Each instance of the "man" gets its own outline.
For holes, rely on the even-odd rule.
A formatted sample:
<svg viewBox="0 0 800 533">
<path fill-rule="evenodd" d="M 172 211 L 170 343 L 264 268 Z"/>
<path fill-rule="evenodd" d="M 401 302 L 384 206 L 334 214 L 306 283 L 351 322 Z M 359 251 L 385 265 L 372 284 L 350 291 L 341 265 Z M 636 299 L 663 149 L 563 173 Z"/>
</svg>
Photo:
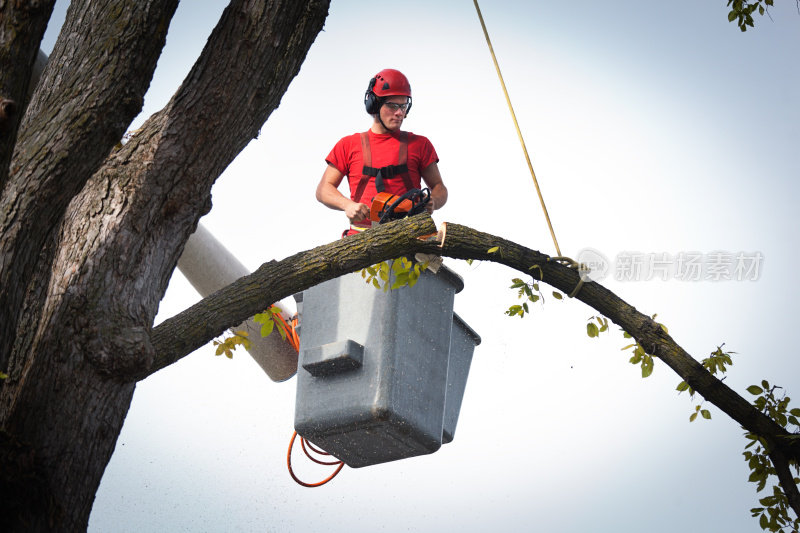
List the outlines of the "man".
<svg viewBox="0 0 800 533">
<path fill-rule="evenodd" d="M 364 99 L 366 110 L 373 118 L 372 126 L 367 132 L 354 134 L 343 138 L 336 144 L 326 159 L 328 165 L 316 190 L 316 198 L 329 208 L 344 211 L 351 224 L 346 234 L 351 235 L 370 227 L 370 205 L 374 196 L 380 191 L 401 195 L 411 189 L 420 189 L 422 180 L 430 190 L 430 200 L 426 207 L 428 212 L 441 208 L 447 201 L 448 194 L 438 168 L 438 157 L 428 138 L 399 129 L 411 108 L 412 101 L 410 84 L 402 73 L 393 69 L 384 69 L 370 80 Z M 338 187 L 345 175 L 351 192 L 349 199 L 339 192 Z"/>
</svg>

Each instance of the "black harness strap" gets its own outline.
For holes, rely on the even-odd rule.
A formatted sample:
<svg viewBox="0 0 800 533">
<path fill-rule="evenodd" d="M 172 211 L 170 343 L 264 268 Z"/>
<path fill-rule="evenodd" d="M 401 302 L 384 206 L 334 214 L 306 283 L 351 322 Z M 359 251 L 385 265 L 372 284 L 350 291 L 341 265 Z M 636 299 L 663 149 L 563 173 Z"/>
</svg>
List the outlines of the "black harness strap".
<svg viewBox="0 0 800 533">
<path fill-rule="evenodd" d="M 368 131 L 361 133 L 362 157 L 363 162 L 362 177 L 356 190 L 355 199 L 356 202 L 361 202 L 364 191 L 371 178 L 375 178 L 375 184 L 377 192 L 384 192 L 384 179 L 394 179 L 396 176 L 401 178 L 407 190 L 414 188 L 409 175 L 407 163 L 408 153 L 408 132 L 401 132 L 399 137 L 400 143 L 398 157 L 398 164 L 377 168 L 372 167 L 371 154 Z"/>
</svg>

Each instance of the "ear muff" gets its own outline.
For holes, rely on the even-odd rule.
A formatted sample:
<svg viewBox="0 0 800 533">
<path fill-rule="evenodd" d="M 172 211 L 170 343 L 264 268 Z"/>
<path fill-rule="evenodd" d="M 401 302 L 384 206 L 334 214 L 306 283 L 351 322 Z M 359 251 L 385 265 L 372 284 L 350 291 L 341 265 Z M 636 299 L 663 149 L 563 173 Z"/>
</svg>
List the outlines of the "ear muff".
<svg viewBox="0 0 800 533">
<path fill-rule="evenodd" d="M 373 90 L 376 82 L 376 78 L 374 76 L 370 81 L 364 97 L 364 101 L 366 112 L 371 115 L 379 114 L 380 108 L 382 104 L 382 99 L 375 94 Z"/>
</svg>

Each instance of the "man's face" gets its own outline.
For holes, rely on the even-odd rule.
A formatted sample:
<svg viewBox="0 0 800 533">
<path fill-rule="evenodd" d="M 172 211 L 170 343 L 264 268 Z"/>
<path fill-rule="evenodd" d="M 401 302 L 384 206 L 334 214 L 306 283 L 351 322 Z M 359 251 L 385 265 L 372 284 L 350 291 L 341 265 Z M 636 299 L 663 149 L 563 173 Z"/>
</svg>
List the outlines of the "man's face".
<svg viewBox="0 0 800 533">
<path fill-rule="evenodd" d="M 385 127 L 391 131 L 395 131 L 399 129 L 406 115 L 406 108 L 400 106 L 396 109 L 392 109 L 392 107 L 397 107 L 391 104 L 407 104 L 408 98 L 404 96 L 389 96 L 386 99 L 380 109 L 380 117 Z"/>
</svg>

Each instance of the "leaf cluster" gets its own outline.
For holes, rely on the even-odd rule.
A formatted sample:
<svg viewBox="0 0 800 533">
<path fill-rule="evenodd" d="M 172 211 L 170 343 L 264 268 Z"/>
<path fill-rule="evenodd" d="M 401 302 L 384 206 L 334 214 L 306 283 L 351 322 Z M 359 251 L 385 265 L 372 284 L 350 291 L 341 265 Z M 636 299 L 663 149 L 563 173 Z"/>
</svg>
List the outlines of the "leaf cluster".
<svg viewBox="0 0 800 533">
<path fill-rule="evenodd" d="M 285 340 L 287 336 L 287 331 L 286 326 L 283 320 L 274 318 L 282 312 L 279 307 L 273 305 L 268 309 L 261 313 L 254 315 L 253 320 L 261 325 L 260 333 L 262 337 L 266 337 L 270 335 L 276 327 L 282 338 Z M 243 346 L 247 351 L 251 348 L 252 342 L 249 338 L 248 332 L 239 330 L 240 331 L 234 331 L 232 336 L 219 340 L 214 340 L 213 345 L 217 347 L 215 354 L 218 356 L 223 354 L 231 360 L 234 352 L 239 345 Z"/>
<path fill-rule="evenodd" d="M 706 358 L 700 361 L 704 368 L 712 375 L 724 375 L 727 370 L 726 366 L 733 366 L 731 355 L 737 352 L 723 350 L 724 342 Z M 690 416 L 689 420 L 692 422 L 697 418 L 698 414 L 705 419 L 711 419 L 711 413 L 706 409 L 701 409 L 701 404 L 696 406 L 694 411 Z M 681 381 L 675 389 L 680 393 L 688 390 L 691 399 L 694 399 L 695 392 L 686 381 Z"/>
<path fill-rule="evenodd" d="M 636 365 L 640 365 L 641 369 L 642 378 L 646 378 L 650 376 L 654 369 L 654 360 L 652 356 L 646 352 L 638 341 L 622 348 L 622 352 L 631 348 L 633 354 L 629 360 L 630 363 Z M 626 332 L 622 332 L 625 338 L 632 338 L 632 336 Z"/>
<path fill-rule="evenodd" d="M 764 6 L 773 6 L 774 0 L 756 0 L 753 2 L 746 0 L 728 0 L 727 5 L 731 6 L 731 10 L 728 14 L 728 21 L 733 23 L 734 19 L 742 32 L 746 31 L 748 26 L 754 27 L 753 13 L 758 10 L 758 14 L 763 16 L 767 10 Z"/>
<path fill-rule="evenodd" d="M 591 338 L 599 337 L 600 334 L 608 331 L 608 319 L 604 317 L 600 316 L 591 316 L 586 326 L 587 331 L 587 335 Z"/>
<path fill-rule="evenodd" d="M 271 306 L 271 307 L 262 313 L 254 315 L 253 320 L 257 323 L 261 324 L 261 328 L 260 333 L 262 337 L 266 337 L 270 335 L 277 324 L 277 329 L 282 339 L 286 340 L 287 333 L 286 326 L 283 320 L 279 318 L 276 319 L 276 316 L 280 316 L 281 312 L 280 308 L 274 305 Z"/>
<path fill-rule="evenodd" d="M 797 433 L 800 428 L 800 408 L 789 408 L 790 398 L 784 394 L 776 394 L 782 387 L 770 385 L 768 381 L 762 380 L 761 384 L 748 386 L 747 391 L 756 397 L 752 404 L 783 427 L 789 430 L 794 426 L 793 433 Z M 800 527 L 800 517 L 792 519 L 789 515 L 789 502 L 785 494 L 777 485 L 773 485 L 773 494 L 759 499 L 761 506 L 751 509 L 752 517 L 759 517 L 760 528 L 773 532 L 781 532 L 786 528 L 790 531 L 797 531 Z M 744 435 L 749 442 L 745 447 L 743 454 L 751 471 L 749 481 L 757 484 L 757 493 L 765 488 L 770 476 L 777 475 L 776 471 L 769 458 L 770 448 L 769 444 L 764 438 L 749 432 Z M 790 462 L 799 476 L 800 472 L 797 462 Z M 793 482 L 800 485 L 800 477 L 794 477 Z"/>
<path fill-rule="evenodd" d="M 244 331 L 235 331 L 233 335 L 222 340 L 214 340 L 212 345 L 218 346 L 214 355 L 218 356 L 223 354 L 231 360 L 233 356 L 233 352 L 239 344 L 248 349 L 251 347 L 251 342 L 248 333 Z"/>
<path fill-rule="evenodd" d="M 642 378 L 646 378 L 650 376 L 654 369 L 654 357 L 644 349 L 637 340 L 635 343 L 627 345 L 620 350 L 624 351 L 630 349 L 633 354 L 629 361 L 631 364 L 640 365 L 641 369 Z M 634 338 L 628 333 L 623 330 L 623 336 L 628 339 Z M 664 331 L 668 333 L 668 328 L 663 324 L 657 323 Z M 653 314 L 651 318 L 655 320 L 657 314 Z"/>
<path fill-rule="evenodd" d="M 512 278 L 512 284 L 509 288 L 517 290 L 517 297 L 524 300 L 521 305 L 517 304 L 510 306 L 505 314 L 511 317 L 515 316 L 524 317 L 525 314 L 530 312 L 528 302 L 535 303 L 539 301 L 544 302 L 544 297 L 540 289 L 539 283 L 535 278 L 529 283 L 519 278 Z M 554 290 L 551 295 L 558 300 L 563 300 L 563 295 L 559 292 Z M 539 265 L 533 265 L 529 270 L 538 269 L 541 278 L 543 277 L 543 273 Z M 496 247 L 488 250 L 489 253 L 494 253 L 493 250 L 498 251 Z"/>
<path fill-rule="evenodd" d="M 384 261 L 361 270 L 361 276 L 365 279 L 366 283 L 371 284 L 376 288 L 385 291 L 397 289 L 407 286 L 412 288 L 417 282 L 422 272 L 426 270 L 428 263 L 415 261 L 404 257 L 388 261 Z M 394 282 L 389 283 L 393 276 Z"/>
</svg>

